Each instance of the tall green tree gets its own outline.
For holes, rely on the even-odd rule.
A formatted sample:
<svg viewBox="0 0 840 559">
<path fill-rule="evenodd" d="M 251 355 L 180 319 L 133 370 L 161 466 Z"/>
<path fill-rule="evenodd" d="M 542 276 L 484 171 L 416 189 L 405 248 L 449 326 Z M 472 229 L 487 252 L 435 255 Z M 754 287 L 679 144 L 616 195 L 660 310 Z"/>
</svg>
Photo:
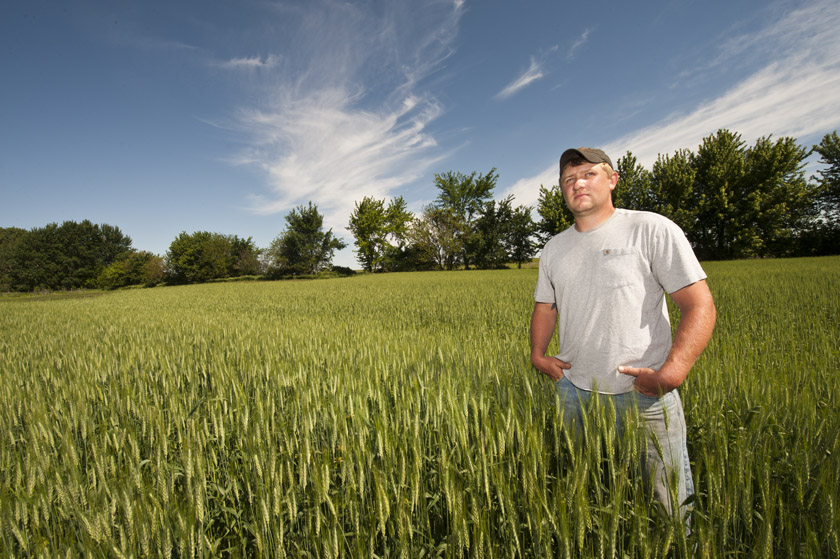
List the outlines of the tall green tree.
<svg viewBox="0 0 840 559">
<path fill-rule="evenodd" d="M 231 266 L 228 272 L 228 277 L 240 277 L 260 274 L 262 271 L 260 259 L 261 251 L 255 244 L 251 236 L 246 239 L 234 235 L 228 237 L 230 245 L 229 249 Z"/>
<path fill-rule="evenodd" d="M 463 221 L 456 215 L 452 209 L 429 205 L 424 210 L 421 215 L 412 222 L 408 236 L 419 263 L 432 262 L 440 269 L 453 270 L 459 262 L 463 251 L 464 225 Z"/>
<path fill-rule="evenodd" d="M 538 247 L 534 240 L 537 231 L 537 227 L 533 220 L 530 207 L 521 205 L 513 210 L 510 225 L 508 229 L 506 246 L 507 248 L 509 261 L 516 263 L 518 268 L 521 268 L 523 263 L 528 262 L 533 258 L 536 253 Z"/>
<path fill-rule="evenodd" d="M 740 226 L 735 219 L 735 201 L 744 189 L 744 144 L 739 134 L 720 129 L 716 134 L 704 138 L 692 160 L 692 165 L 695 170 L 695 181 L 694 188 L 698 210 L 698 221 L 693 231 L 689 232 L 689 239 L 694 242 L 696 251 L 703 258 L 733 258 L 737 255 L 733 248 L 733 240 L 741 231 Z"/>
<path fill-rule="evenodd" d="M 513 213 L 512 202 L 513 197 L 509 196 L 498 202 L 492 200 L 485 202 L 474 224 L 474 230 L 468 249 L 470 256 L 476 267 L 488 269 L 503 267 L 509 260 L 509 254 L 507 248 L 507 241 L 511 231 Z"/>
<path fill-rule="evenodd" d="M 820 163 L 828 167 L 818 171 L 819 177 L 815 177 L 821 189 L 816 200 L 818 210 L 823 213 L 834 228 L 840 227 L 840 137 L 836 130 L 832 133 L 825 135 L 819 144 L 814 146 L 813 150 L 821 156 Z"/>
<path fill-rule="evenodd" d="M 226 277 L 231 266 L 230 245 L 228 240 L 221 234 L 204 231 L 198 231 L 191 234 L 184 232 L 180 233 L 170 245 L 165 258 L 167 280 L 172 283 L 199 283 Z"/>
<path fill-rule="evenodd" d="M 697 206 L 697 219 L 692 229 L 687 233 L 700 257 L 723 259 L 792 254 L 793 236 L 803 224 L 813 203 L 814 191 L 805 180 L 803 166 L 807 151 L 790 138 L 782 138 L 773 142 L 769 137 L 759 138 L 753 147 L 746 147 L 739 134 L 724 130 L 718 132 L 704 139 L 692 161 L 695 174 L 693 189 L 693 201 Z"/>
<path fill-rule="evenodd" d="M 345 247 L 346 243 L 333 235 L 332 230 L 323 231 L 323 217 L 318 211 L 317 206 L 310 201 L 307 206 L 300 206 L 290 211 L 285 218 L 287 225 L 287 229 L 273 240 L 267 252 L 269 259 L 269 273 L 273 275 L 291 275 L 314 274 L 329 267 L 335 251 Z"/>
<path fill-rule="evenodd" d="M 650 172 L 645 169 L 638 163 L 636 157 L 629 151 L 616 162 L 616 170 L 619 175 L 619 180 L 612 194 L 614 206 L 633 210 L 646 211 L 659 211 L 660 207 L 659 199 L 652 187 Z"/>
<path fill-rule="evenodd" d="M 366 196 L 361 202 L 357 202 L 351 215 L 348 229 L 353 233 L 355 240 L 357 259 L 366 272 L 379 271 L 394 268 L 395 260 L 399 260 L 401 251 L 405 250 L 405 244 L 408 227 L 413 217 L 407 209 L 406 203 L 402 197 L 393 198 L 386 208 L 384 200 L 379 200 Z"/>
<path fill-rule="evenodd" d="M 800 238 L 803 252 L 820 255 L 840 253 L 840 138 L 836 130 L 830 134 L 826 134 L 818 145 L 813 146 L 813 151 L 821 155 L 819 163 L 827 166 L 819 171 L 817 176 L 812 177 L 818 186 L 819 191 L 814 201 L 814 216 L 807 230 Z"/>
<path fill-rule="evenodd" d="M 241 240 L 238 236 L 202 231 L 190 234 L 183 232 L 171 243 L 165 259 L 167 281 L 174 283 L 198 283 L 211 280 L 259 273 L 259 252 L 251 238 Z"/>
<path fill-rule="evenodd" d="M 694 231 L 697 221 L 699 198 L 695 193 L 694 187 L 696 171 L 692 161 L 692 154 L 689 150 L 683 149 L 675 152 L 672 156 L 660 154 L 653 166 L 651 176 L 651 186 L 660 200 L 659 212 L 671 219 L 688 234 Z"/>
<path fill-rule="evenodd" d="M 574 223 L 574 218 L 566 205 L 562 192 L 558 185 L 553 185 L 550 189 L 540 185 L 537 211 L 540 216 L 540 220 L 536 223 L 537 232 L 543 244 L 551 238 L 569 227 Z"/>
<path fill-rule="evenodd" d="M 414 253 L 409 244 L 409 232 L 414 216 L 407 208 L 407 204 L 401 195 L 392 199 L 387 209 L 387 222 L 388 226 L 387 241 L 383 258 L 383 269 L 387 271 L 395 271 L 405 269 L 407 263 Z"/>
<path fill-rule="evenodd" d="M 817 185 L 807 183 L 804 171 L 804 161 L 810 152 L 790 137 L 783 137 L 773 141 L 769 136 L 758 139 L 745 155 L 746 162 L 745 169 L 747 180 L 746 190 L 738 200 L 742 223 L 753 232 L 744 248 L 736 247 L 746 256 L 790 256 L 795 254 L 796 235 L 806 224 L 813 214 L 814 200 L 818 192 Z"/>
<path fill-rule="evenodd" d="M 474 234 L 474 223 L 484 204 L 492 198 L 492 193 L 499 176 L 494 167 L 487 174 L 479 175 L 476 171 L 469 175 L 452 171 L 435 175 L 435 185 L 439 191 L 435 204 L 439 208 L 445 209 L 459 222 L 459 226 L 455 228 L 458 233 L 457 241 L 460 245 L 459 258 L 466 268 L 469 268 L 470 262 L 468 245 L 470 241 L 469 237 Z"/>
<path fill-rule="evenodd" d="M 0 228 L 0 292 L 12 291 L 13 286 L 14 259 L 18 251 L 17 245 L 27 234 L 26 230 L 14 227 Z"/>
<path fill-rule="evenodd" d="M 380 268 L 385 249 L 387 230 L 387 217 L 384 201 L 365 196 L 361 202 L 356 202 L 354 210 L 350 217 L 348 229 L 353 233 L 355 240 L 357 259 L 365 271 L 371 272 Z"/>
<path fill-rule="evenodd" d="M 124 235 L 117 227 L 94 224 L 88 220 L 80 222 L 66 221 L 61 224 L 51 223 L 44 227 L 33 228 L 24 235 L 19 235 L 8 257 L 8 276 L 10 287 L 14 290 L 96 288 L 98 275 L 107 266 L 131 252 L 131 239 Z"/>
<path fill-rule="evenodd" d="M 165 267 L 163 258 L 147 251 L 138 251 L 129 254 L 121 260 L 115 262 L 105 268 L 100 274 L 98 280 L 99 287 L 106 289 L 115 289 L 128 286 L 141 285 L 151 287 L 160 283 L 164 280 L 164 273 Z"/>
</svg>

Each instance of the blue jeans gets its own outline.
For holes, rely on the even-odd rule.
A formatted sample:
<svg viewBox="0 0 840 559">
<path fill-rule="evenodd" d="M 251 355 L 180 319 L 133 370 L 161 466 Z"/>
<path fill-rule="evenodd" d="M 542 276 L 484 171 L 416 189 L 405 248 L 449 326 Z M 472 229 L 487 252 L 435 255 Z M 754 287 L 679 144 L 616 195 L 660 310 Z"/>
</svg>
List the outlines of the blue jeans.
<svg viewBox="0 0 840 559">
<path fill-rule="evenodd" d="M 679 394 L 675 390 L 658 397 L 649 397 L 634 391 L 622 394 L 597 394 L 600 400 L 606 406 L 608 401 L 612 401 L 616 414 L 617 435 L 620 436 L 629 414 L 637 411 L 639 420 L 646 428 L 648 442 L 642 471 L 645 481 L 652 486 L 655 498 L 664 505 L 668 513 L 673 513 L 668 479 L 677 476 L 677 504 L 680 508 L 681 516 L 686 516 L 685 500 L 695 492 L 687 448 L 685 419 Z M 583 413 L 594 393 L 577 388 L 566 377 L 555 383 L 563 410 L 564 423 L 575 428 L 578 433 L 583 421 Z"/>
</svg>

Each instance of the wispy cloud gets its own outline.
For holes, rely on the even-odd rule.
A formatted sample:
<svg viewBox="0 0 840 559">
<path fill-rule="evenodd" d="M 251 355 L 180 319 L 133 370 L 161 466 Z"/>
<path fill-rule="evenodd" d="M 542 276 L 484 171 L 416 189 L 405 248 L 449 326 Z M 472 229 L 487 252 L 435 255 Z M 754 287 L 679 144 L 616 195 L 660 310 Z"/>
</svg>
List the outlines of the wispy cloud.
<svg viewBox="0 0 840 559">
<path fill-rule="evenodd" d="M 269 55 L 266 57 L 262 58 L 258 56 L 250 57 L 234 58 L 218 63 L 219 66 L 226 69 L 243 69 L 247 70 L 258 69 L 268 69 L 276 67 L 280 62 L 280 57 L 276 55 Z"/>
<path fill-rule="evenodd" d="M 508 98 L 529 85 L 533 82 L 543 77 L 543 71 L 541 65 L 532 56 L 529 68 L 521 75 L 496 94 L 496 98 L 500 99 L 504 99 Z"/>
<path fill-rule="evenodd" d="M 234 127 L 243 134 L 247 147 L 230 159 L 235 163 L 259 168 L 267 178 L 270 192 L 252 194 L 253 210 L 260 213 L 280 213 L 311 200 L 325 216 L 325 224 L 343 235 L 348 214 L 363 196 L 385 197 L 422 176 L 443 153 L 429 126 L 443 111 L 436 99 L 420 90 L 420 83 L 450 55 L 464 1 L 434 1 L 409 13 L 395 4 L 385 16 L 348 3 L 326 0 L 300 12 L 289 5 L 283 17 L 293 14 L 298 18 L 286 42 L 282 58 L 236 59 L 230 67 L 272 66 L 271 78 L 265 79 L 267 95 L 258 106 L 242 107 L 236 113 Z"/>
<path fill-rule="evenodd" d="M 500 91 L 495 96 L 495 98 L 501 100 L 507 99 L 537 81 L 543 78 L 550 73 L 546 68 L 551 67 L 551 63 L 561 48 L 557 45 L 556 45 L 531 57 L 529 66 L 524 72 L 514 79 Z M 570 48 L 566 55 L 566 59 L 571 60 L 574 56 L 575 52 L 586 43 L 591 32 L 591 29 L 586 29 L 581 36 Z"/>
<path fill-rule="evenodd" d="M 719 64 L 726 64 L 734 58 L 754 60 L 765 56 L 767 45 L 773 45 L 775 56 L 730 89 L 683 114 L 675 115 L 618 139 L 605 147 L 617 153 L 632 151 L 642 165 L 651 166 L 658 154 L 669 154 L 681 148 L 695 149 L 703 138 L 722 128 L 738 132 L 747 143 L 767 134 L 800 138 L 840 128 L 840 41 L 836 30 L 840 25 L 840 6 L 830 0 L 814 2 L 796 10 L 781 14 L 775 22 L 753 34 L 732 37 L 722 48 L 723 53 L 716 59 Z"/>
<path fill-rule="evenodd" d="M 568 51 L 566 57 L 568 61 L 574 59 L 576 52 L 583 46 L 588 42 L 589 35 L 591 34 L 592 30 L 591 28 L 588 28 L 583 31 L 581 35 L 571 46 Z"/>
<path fill-rule="evenodd" d="M 656 123 L 620 137 L 602 147 L 616 159 L 630 150 L 641 164 L 650 168 L 659 154 L 670 154 L 681 148 L 696 149 L 703 138 L 723 128 L 738 132 L 748 144 L 762 136 L 791 136 L 798 139 L 840 128 L 840 42 L 836 29 L 840 28 L 840 5 L 831 0 L 818 0 L 798 9 L 780 14 L 774 22 L 753 34 L 734 36 L 721 49 L 721 54 L 714 59 L 720 64 L 728 64 L 732 56 L 754 61 L 753 68 L 741 81 L 719 95 L 681 113 L 669 116 Z M 543 171 L 517 181 L 504 194 L 515 194 L 518 203 L 533 204 L 537 201 L 539 186 L 556 184 L 558 172 L 556 160 Z M 766 59 L 767 45 L 773 45 L 773 59 Z M 737 49 L 735 54 L 725 52 L 729 47 Z"/>
</svg>

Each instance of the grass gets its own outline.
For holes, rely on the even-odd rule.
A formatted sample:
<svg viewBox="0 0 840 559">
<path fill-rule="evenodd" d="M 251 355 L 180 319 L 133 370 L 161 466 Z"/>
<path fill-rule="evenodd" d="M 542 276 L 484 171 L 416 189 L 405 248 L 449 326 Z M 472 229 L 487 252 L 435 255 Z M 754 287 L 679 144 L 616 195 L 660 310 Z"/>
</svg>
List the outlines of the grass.
<svg viewBox="0 0 840 559">
<path fill-rule="evenodd" d="M 0 555 L 11 557 L 239 557 L 262 556 L 313 557 L 828 557 L 840 555 L 838 500 L 840 481 L 840 406 L 837 385 L 840 302 L 840 258 L 707 263 L 719 318 L 715 336 L 681 391 L 686 411 L 697 494 L 690 536 L 680 520 L 662 515 L 635 473 L 641 437 L 615 438 L 607 410 L 596 414 L 585 445 L 574 445 L 558 421 L 551 385 L 528 364 L 528 327 L 536 269 L 369 275 L 315 282 L 245 282 L 120 291 L 87 298 L 3 298 L 0 307 Z"/>
</svg>

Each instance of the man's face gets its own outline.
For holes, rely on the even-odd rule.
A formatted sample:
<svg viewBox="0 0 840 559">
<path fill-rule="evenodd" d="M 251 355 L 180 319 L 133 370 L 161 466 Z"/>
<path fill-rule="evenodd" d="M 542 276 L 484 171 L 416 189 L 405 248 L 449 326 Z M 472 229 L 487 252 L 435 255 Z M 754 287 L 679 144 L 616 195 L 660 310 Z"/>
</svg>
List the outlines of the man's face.
<svg viewBox="0 0 840 559">
<path fill-rule="evenodd" d="M 575 217 L 584 216 L 597 213 L 604 210 L 612 209 L 611 193 L 617 184 L 618 174 L 614 171 L 610 176 L 601 164 L 593 164 L 587 162 L 577 166 L 566 165 L 560 178 L 560 184 L 567 206 Z"/>
</svg>

